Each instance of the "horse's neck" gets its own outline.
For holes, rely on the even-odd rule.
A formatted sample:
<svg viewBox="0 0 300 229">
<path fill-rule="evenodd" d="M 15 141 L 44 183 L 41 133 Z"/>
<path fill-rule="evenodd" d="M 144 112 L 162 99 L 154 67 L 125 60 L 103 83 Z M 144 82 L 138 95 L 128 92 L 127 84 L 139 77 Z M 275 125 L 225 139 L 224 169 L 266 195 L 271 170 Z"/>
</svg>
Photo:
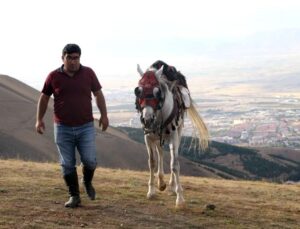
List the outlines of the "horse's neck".
<svg viewBox="0 0 300 229">
<path fill-rule="evenodd" d="M 167 91 L 165 95 L 165 99 L 162 109 L 161 108 L 162 114 L 162 121 L 165 122 L 172 113 L 174 105 L 173 96 L 171 92 L 169 91 Z"/>
</svg>

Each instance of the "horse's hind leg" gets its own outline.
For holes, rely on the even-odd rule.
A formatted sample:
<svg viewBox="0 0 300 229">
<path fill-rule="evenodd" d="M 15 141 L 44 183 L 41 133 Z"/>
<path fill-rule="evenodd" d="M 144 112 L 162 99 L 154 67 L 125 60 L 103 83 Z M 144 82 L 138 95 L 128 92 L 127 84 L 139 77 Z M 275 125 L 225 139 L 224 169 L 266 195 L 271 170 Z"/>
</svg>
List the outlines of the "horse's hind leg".
<svg viewBox="0 0 300 229">
<path fill-rule="evenodd" d="M 172 133 L 172 135 L 169 146 L 170 146 L 171 162 L 171 172 L 175 179 L 175 191 L 177 196 L 176 199 L 176 207 L 178 207 L 180 208 L 185 206 L 185 201 L 183 195 L 183 190 L 180 181 L 179 177 L 180 167 L 178 157 L 178 153 L 179 141 L 178 134 L 176 131 Z"/>
<path fill-rule="evenodd" d="M 160 191 L 164 191 L 166 188 L 166 184 L 164 180 L 164 176 L 163 159 L 163 151 L 160 145 L 158 144 L 156 147 L 157 151 L 158 165 L 158 173 L 157 171 L 158 179 L 158 188 Z"/>
<path fill-rule="evenodd" d="M 154 151 L 155 147 L 152 141 L 150 141 L 145 135 L 145 141 L 148 153 L 148 162 L 150 173 L 150 175 L 148 185 L 148 189 L 147 198 L 150 199 L 154 197 L 155 195 L 154 179 L 155 179 L 154 175 L 155 165 Z"/>
</svg>

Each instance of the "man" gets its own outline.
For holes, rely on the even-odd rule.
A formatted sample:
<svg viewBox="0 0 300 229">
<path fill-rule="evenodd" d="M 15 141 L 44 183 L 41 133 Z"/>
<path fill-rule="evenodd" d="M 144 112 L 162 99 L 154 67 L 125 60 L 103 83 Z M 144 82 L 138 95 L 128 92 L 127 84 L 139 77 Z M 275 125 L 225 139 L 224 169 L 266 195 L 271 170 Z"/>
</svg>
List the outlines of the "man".
<svg viewBox="0 0 300 229">
<path fill-rule="evenodd" d="M 75 208 L 81 203 L 76 166 L 75 148 L 79 152 L 82 164 L 83 182 L 86 192 L 91 200 L 95 200 L 95 190 L 92 184 L 92 180 L 96 166 L 95 131 L 92 112 L 91 95 L 92 91 L 97 105 L 100 111 L 101 117 L 98 125 L 102 127 L 102 131 L 106 130 L 109 124 L 106 107 L 105 99 L 101 90 L 101 86 L 93 70 L 80 64 L 81 50 L 79 46 L 75 44 L 68 44 L 63 48 L 62 55 L 63 65 L 49 74 L 46 80 L 39 99 L 37 109 L 36 131 L 41 135 L 45 130 L 45 126 L 43 119 L 46 112 L 50 96 L 54 95 L 54 137 L 58 150 L 64 179 L 69 191 L 70 199 L 65 203 L 65 207 Z"/>
</svg>

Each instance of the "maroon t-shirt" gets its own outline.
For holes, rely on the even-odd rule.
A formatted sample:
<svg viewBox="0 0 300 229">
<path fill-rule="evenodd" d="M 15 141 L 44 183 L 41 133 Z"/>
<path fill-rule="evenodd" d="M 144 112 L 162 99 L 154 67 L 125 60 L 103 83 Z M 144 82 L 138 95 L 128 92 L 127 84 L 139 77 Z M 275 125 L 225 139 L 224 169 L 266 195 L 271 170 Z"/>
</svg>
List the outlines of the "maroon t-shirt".
<svg viewBox="0 0 300 229">
<path fill-rule="evenodd" d="M 42 93 L 49 96 L 54 95 L 54 122 L 70 126 L 79 126 L 89 122 L 93 121 L 92 106 L 91 99 L 92 101 L 91 92 L 95 92 L 101 89 L 101 86 L 94 72 L 91 68 L 87 67 L 81 65 L 79 71 L 72 77 L 68 76 L 63 70 L 63 66 L 58 69 L 51 72 L 48 76 L 46 80 L 43 88 Z"/>
</svg>

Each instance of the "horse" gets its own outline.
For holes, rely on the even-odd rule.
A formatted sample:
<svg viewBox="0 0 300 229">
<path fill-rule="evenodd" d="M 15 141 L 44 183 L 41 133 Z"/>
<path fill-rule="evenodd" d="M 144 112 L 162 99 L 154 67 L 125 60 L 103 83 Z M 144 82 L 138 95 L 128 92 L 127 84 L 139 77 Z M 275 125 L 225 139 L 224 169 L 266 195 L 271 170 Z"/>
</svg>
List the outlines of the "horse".
<svg viewBox="0 0 300 229">
<path fill-rule="evenodd" d="M 185 205 L 185 200 L 183 194 L 183 189 L 179 179 L 180 167 L 178 156 L 178 150 L 180 143 L 186 110 L 191 120 L 198 131 L 199 142 L 202 149 L 208 148 L 208 131 L 202 119 L 198 113 L 192 100 L 189 108 L 185 108 L 176 82 L 169 82 L 163 74 L 163 66 L 159 69 L 151 67 L 144 73 L 138 64 L 137 69 L 142 78 L 139 81 L 139 85 L 134 90 L 136 98 L 136 108 L 141 115 L 140 119 L 144 133 L 144 138 L 149 158 L 148 162 L 150 173 L 147 196 L 148 199 L 153 199 L 157 193 L 154 184 L 154 170 L 157 165 L 158 188 L 160 191 L 164 191 L 167 185 L 164 180 L 163 155 L 163 146 L 164 142 L 168 142 L 170 153 L 170 165 L 171 173 L 169 183 L 169 191 L 176 195 L 176 208 L 183 208 Z M 155 151 L 157 154 L 157 164 L 156 163 Z"/>
</svg>

